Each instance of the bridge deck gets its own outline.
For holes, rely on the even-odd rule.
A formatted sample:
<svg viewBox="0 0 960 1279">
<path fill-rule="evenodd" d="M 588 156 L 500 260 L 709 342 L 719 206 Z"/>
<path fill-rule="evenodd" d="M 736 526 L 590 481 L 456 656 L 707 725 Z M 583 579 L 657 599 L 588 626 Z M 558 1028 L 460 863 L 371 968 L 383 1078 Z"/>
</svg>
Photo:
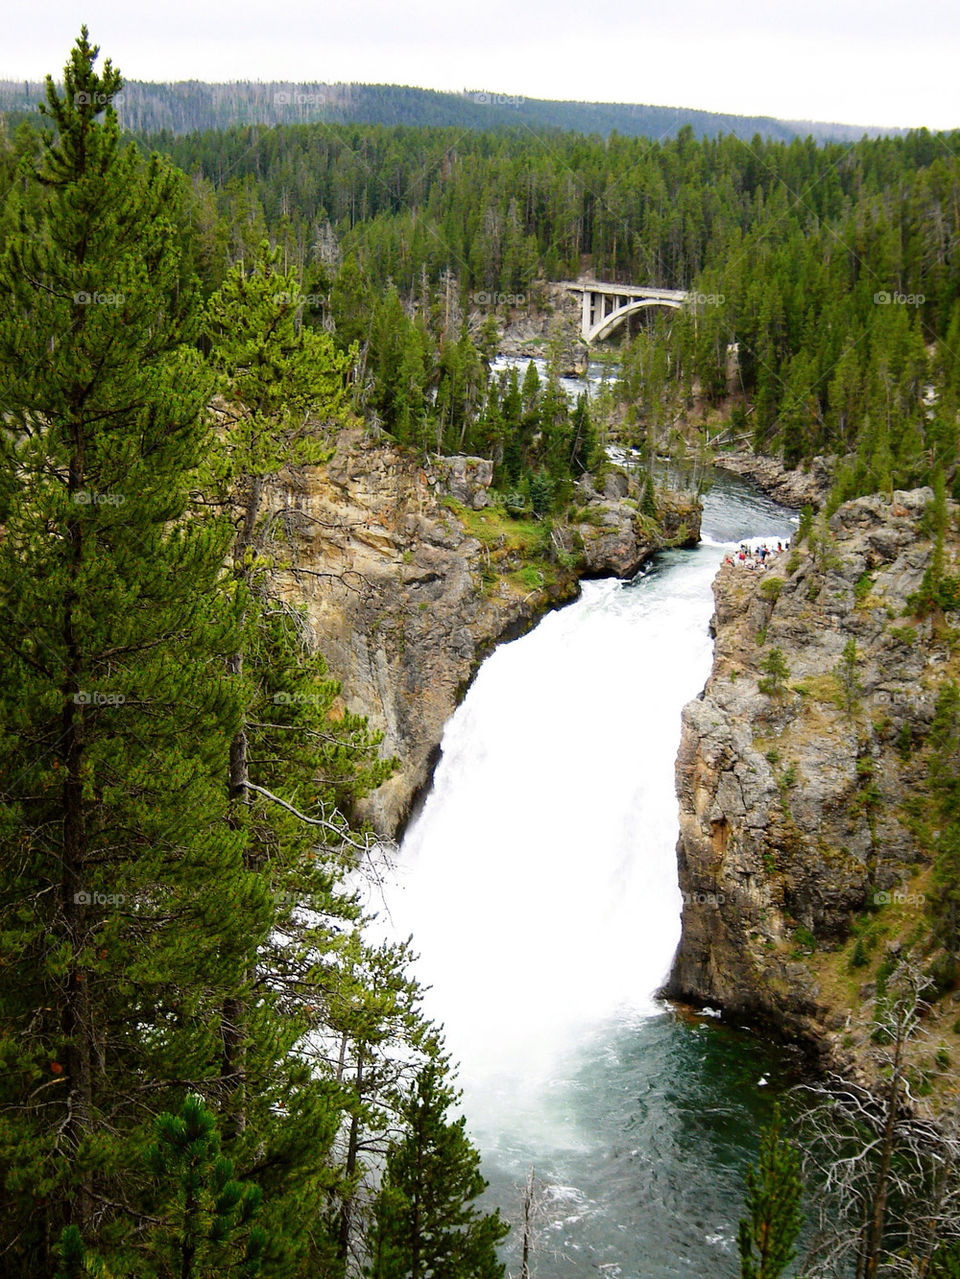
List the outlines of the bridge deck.
<svg viewBox="0 0 960 1279">
<path fill-rule="evenodd" d="M 581 293 L 597 293 L 634 298 L 645 297 L 655 297 L 678 301 L 683 301 L 687 295 L 685 290 L 662 289 L 650 286 L 613 283 L 591 280 L 579 281 L 581 282 L 567 281 L 560 282 L 563 288 Z"/>
</svg>

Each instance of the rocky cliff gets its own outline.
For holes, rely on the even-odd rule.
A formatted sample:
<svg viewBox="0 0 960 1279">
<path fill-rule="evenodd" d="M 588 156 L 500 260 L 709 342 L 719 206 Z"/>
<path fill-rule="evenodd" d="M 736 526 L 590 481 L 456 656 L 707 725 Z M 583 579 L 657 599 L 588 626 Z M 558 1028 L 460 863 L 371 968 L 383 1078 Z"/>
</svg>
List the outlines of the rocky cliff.
<svg viewBox="0 0 960 1279">
<path fill-rule="evenodd" d="M 548 357 L 553 350 L 557 353 L 562 371 L 574 375 L 581 374 L 587 367 L 589 349 L 580 336 L 582 305 L 579 296 L 555 283 L 541 281 L 532 287 L 530 294 L 517 299 L 518 305 L 510 314 L 500 333 L 499 350 L 506 355 Z"/>
<path fill-rule="evenodd" d="M 311 642 L 322 652 L 350 710 L 365 715 L 384 735 L 384 753 L 398 757 L 400 769 L 365 802 L 362 813 L 381 834 L 392 835 L 401 827 L 419 790 L 429 781 L 442 732 L 482 659 L 496 644 L 528 630 L 545 611 L 576 596 L 581 575 L 632 576 L 660 545 L 694 544 L 699 534 L 699 506 L 691 499 L 663 494 L 658 525 L 642 517 L 630 477 L 613 470 L 601 481 L 578 484 L 576 520 L 552 526 L 529 518 L 514 519 L 490 498 L 491 462 L 477 458 L 440 458 L 426 464 L 407 451 L 346 431 L 328 463 L 275 477 L 265 494 L 274 536 L 286 543 L 285 568 L 275 574 L 272 590 L 289 600 L 306 603 Z"/>
<path fill-rule="evenodd" d="M 800 508 L 810 504 L 815 511 L 824 504 L 833 486 L 836 458 L 815 457 L 805 467 L 789 469 L 777 458 L 751 452 L 723 452 L 717 456 L 716 464 L 723 469 L 748 479 L 767 494 L 785 505 Z"/>
<path fill-rule="evenodd" d="M 933 552 L 928 509 L 933 493 L 928 489 L 849 502 L 816 528 L 810 544 L 779 557 L 765 571 L 727 563 L 714 581 L 716 657 L 704 694 L 685 708 L 676 776 L 680 808 L 679 872 L 684 899 L 682 940 L 665 993 L 687 1001 L 719 1007 L 726 1016 L 772 1025 L 836 1063 L 869 1068 L 869 1023 L 892 956 L 925 933 L 923 902 L 931 860 L 917 808 L 926 780 L 924 742 L 941 682 L 957 677 L 960 616 L 936 612 L 919 619 L 907 599 L 920 587 Z M 957 1049 L 958 1007 L 949 997 L 937 1004 L 929 1025 L 946 1051 Z M 945 561 L 953 574 L 960 551 L 953 507 Z"/>
</svg>

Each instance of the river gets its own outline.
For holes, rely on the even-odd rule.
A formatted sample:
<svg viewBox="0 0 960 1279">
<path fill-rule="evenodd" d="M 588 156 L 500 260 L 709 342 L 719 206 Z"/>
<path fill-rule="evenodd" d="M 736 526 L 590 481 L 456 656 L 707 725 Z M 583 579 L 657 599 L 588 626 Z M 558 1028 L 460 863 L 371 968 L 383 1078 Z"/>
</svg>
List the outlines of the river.
<svg viewBox="0 0 960 1279">
<path fill-rule="evenodd" d="M 428 1014 L 445 1026 L 447 1044 L 459 1066 L 468 1128 L 482 1154 L 488 1201 L 516 1220 L 522 1183 L 532 1168 L 540 1188 L 534 1275 L 555 1279 L 601 1274 L 629 1279 L 737 1275 L 736 1224 L 742 1208 L 743 1173 L 773 1099 L 795 1078 L 796 1064 L 779 1048 L 713 1017 L 684 1014 L 655 1001 L 679 938 L 674 771 L 682 706 L 702 688 L 711 666 L 712 581 L 725 544 L 791 535 L 790 515 L 733 477 L 720 475 L 705 499 L 702 543 L 696 550 L 663 552 L 634 582 L 586 581 L 581 597 L 487 659 L 446 729 L 432 789 L 406 835 L 386 904 L 400 934 L 413 933 Z M 504 1249 L 509 1269 L 517 1275 L 517 1229 Z"/>
<path fill-rule="evenodd" d="M 595 398 L 605 386 L 613 386 L 619 375 L 619 363 L 596 360 L 590 360 L 584 373 L 580 377 L 567 375 L 561 376 L 558 381 L 572 404 L 582 393 L 590 399 Z M 499 354 L 491 361 L 490 370 L 494 377 L 513 368 L 517 370 L 521 384 L 529 363 L 534 363 L 542 384 L 547 381 L 549 374 L 549 363 L 544 357 L 510 356 Z"/>
</svg>

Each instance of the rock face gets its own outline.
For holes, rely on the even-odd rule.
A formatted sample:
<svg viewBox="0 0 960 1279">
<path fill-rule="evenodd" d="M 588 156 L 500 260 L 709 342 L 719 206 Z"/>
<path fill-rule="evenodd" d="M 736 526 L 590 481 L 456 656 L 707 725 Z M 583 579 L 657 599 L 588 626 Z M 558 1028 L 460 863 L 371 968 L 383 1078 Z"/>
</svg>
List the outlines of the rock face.
<svg viewBox="0 0 960 1279">
<path fill-rule="evenodd" d="M 384 734 L 384 753 L 399 758 L 400 770 L 365 801 L 361 813 L 382 835 L 396 835 L 420 789 L 429 781 L 444 727 L 481 661 L 497 643 L 527 631 L 545 611 L 575 597 L 582 574 L 631 575 L 665 541 L 637 516 L 633 498 L 607 501 L 592 493 L 587 514 L 596 506 L 598 525 L 563 526 L 539 554 L 533 542 L 549 536 L 544 526 L 514 521 L 488 506 L 492 464 L 480 458 L 442 458 L 427 465 L 401 449 L 365 438 L 360 432 L 344 432 L 328 464 L 278 476 L 267 488 L 267 506 L 288 547 L 289 567 L 276 573 L 271 589 L 288 600 L 306 603 L 312 643 L 323 653 L 332 676 L 342 682 L 344 702 Z M 668 506 L 669 524 L 693 542 L 699 533 L 699 508 L 678 499 Z"/>
<path fill-rule="evenodd" d="M 718 456 L 717 464 L 720 468 L 749 479 L 767 494 L 785 505 L 801 508 L 808 504 L 816 511 L 822 506 L 833 484 L 834 460 L 821 457 L 814 458 L 807 469 L 786 469 L 778 459 L 746 452 L 724 453 Z"/>
<path fill-rule="evenodd" d="M 499 345 L 502 353 L 513 356 L 546 356 L 552 346 L 560 351 L 562 371 L 577 376 L 586 369 L 589 349 L 580 337 L 581 303 L 577 295 L 554 283 L 539 281 L 530 292 L 539 300 L 537 305 L 525 305 L 530 299 L 526 297 L 502 332 Z"/>
<path fill-rule="evenodd" d="M 693 546 L 699 541 L 701 509 L 689 496 L 663 491 L 658 494 L 657 521 L 644 520 L 639 511 L 639 494 L 635 478 L 618 467 L 606 470 L 599 482 L 588 478 L 576 484 L 577 500 L 583 505 L 571 514 L 570 523 L 556 534 L 565 551 L 577 558 L 581 577 L 615 576 L 627 579 L 635 575 L 654 550 L 664 546 Z"/>
<path fill-rule="evenodd" d="M 950 628 L 959 618 L 917 620 L 904 605 L 919 587 L 933 551 L 921 519 L 933 492 L 925 489 L 847 502 L 817 534 L 816 548 L 785 553 L 764 571 L 726 564 L 715 579 L 715 664 L 703 694 L 685 708 L 676 776 L 680 808 L 679 871 L 684 900 L 682 938 L 665 993 L 689 1002 L 718 1006 L 726 1015 L 772 1025 L 839 1063 L 857 1052 L 856 1026 L 851 1029 L 851 969 L 842 954 L 858 912 L 891 898 L 909 900 L 929 862 L 912 832 L 908 799 L 924 778 L 925 764 L 910 748 L 921 743 L 933 715 L 938 685 L 952 671 Z M 781 686 L 760 692 L 774 648 L 780 649 L 789 672 Z M 842 655 L 850 640 L 856 644 L 856 665 L 845 682 Z M 947 545 L 947 563 L 955 566 L 959 548 L 953 535 Z"/>
</svg>

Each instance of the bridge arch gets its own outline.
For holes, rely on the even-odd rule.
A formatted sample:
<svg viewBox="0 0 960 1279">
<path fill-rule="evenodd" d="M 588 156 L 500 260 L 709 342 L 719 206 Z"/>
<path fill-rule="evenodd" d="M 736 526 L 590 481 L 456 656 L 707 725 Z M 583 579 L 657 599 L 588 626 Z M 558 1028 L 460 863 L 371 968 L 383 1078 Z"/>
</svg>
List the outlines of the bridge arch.
<svg viewBox="0 0 960 1279">
<path fill-rule="evenodd" d="M 581 336 L 588 345 L 607 335 L 631 315 L 648 306 L 663 306 L 678 310 L 688 299 L 688 292 L 651 286 L 611 283 L 588 279 L 564 282 L 563 287 L 581 297 Z"/>
<path fill-rule="evenodd" d="M 664 298 L 650 297 L 633 301 L 617 308 L 593 326 L 584 334 L 584 338 L 587 343 L 592 345 L 595 341 L 607 336 L 631 315 L 644 308 L 655 306 L 660 306 L 672 309 L 680 309 L 682 305 L 680 301 Z"/>
</svg>

